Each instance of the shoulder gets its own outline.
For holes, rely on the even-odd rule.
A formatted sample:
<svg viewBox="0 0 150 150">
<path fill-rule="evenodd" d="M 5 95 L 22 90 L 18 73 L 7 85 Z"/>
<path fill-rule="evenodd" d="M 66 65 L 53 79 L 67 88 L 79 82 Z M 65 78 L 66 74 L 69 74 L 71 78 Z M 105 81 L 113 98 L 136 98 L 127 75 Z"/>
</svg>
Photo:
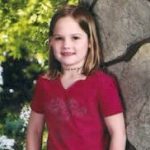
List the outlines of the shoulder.
<svg viewBox="0 0 150 150">
<path fill-rule="evenodd" d="M 97 81 L 98 85 L 102 86 L 100 87 L 111 86 L 118 86 L 117 80 L 115 76 L 114 75 L 107 72 L 103 70 L 97 70 L 95 73 L 95 78 Z"/>
<path fill-rule="evenodd" d="M 97 79 L 102 80 L 111 80 L 115 78 L 115 76 L 103 70 L 97 70 L 96 72 L 95 70 L 95 75 Z"/>
<path fill-rule="evenodd" d="M 52 79 L 51 79 L 49 75 L 47 73 L 43 73 L 43 74 L 38 75 L 37 79 L 36 77 L 36 83 L 38 84 L 49 83 L 54 80 Z"/>
<path fill-rule="evenodd" d="M 34 82 L 34 88 L 38 90 L 39 92 L 44 91 L 48 92 L 49 91 L 53 89 L 54 88 L 56 84 L 56 80 L 53 80 L 49 78 L 46 74 L 42 74 L 38 75 L 38 76 Z"/>
</svg>

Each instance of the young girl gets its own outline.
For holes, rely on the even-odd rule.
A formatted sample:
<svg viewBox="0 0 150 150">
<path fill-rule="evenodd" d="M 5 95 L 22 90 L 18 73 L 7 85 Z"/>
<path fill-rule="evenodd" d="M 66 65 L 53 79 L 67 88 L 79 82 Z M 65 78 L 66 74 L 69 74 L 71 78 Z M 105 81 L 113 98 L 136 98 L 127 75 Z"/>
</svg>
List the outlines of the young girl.
<svg viewBox="0 0 150 150">
<path fill-rule="evenodd" d="M 111 76 L 98 69 L 100 64 L 100 53 L 94 20 L 89 12 L 84 8 L 80 6 L 75 6 L 69 5 L 56 12 L 51 21 L 49 37 L 50 53 L 50 69 L 49 74 L 42 75 L 38 78 L 31 106 L 32 110 L 27 133 L 27 150 L 40 150 L 41 146 L 41 140 L 43 128 L 46 122 L 46 124 L 48 131 L 47 150 L 121 150 L 125 150 L 125 141 L 126 141 L 124 120 L 122 107 L 115 82 Z"/>
</svg>

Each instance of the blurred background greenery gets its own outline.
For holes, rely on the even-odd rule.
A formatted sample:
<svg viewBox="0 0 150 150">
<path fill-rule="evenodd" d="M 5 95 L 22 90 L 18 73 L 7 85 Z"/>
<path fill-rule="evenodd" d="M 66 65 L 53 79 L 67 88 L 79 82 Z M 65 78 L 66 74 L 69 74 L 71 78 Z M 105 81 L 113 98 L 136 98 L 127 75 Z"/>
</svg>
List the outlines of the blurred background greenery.
<svg viewBox="0 0 150 150">
<path fill-rule="evenodd" d="M 25 137 L 27 122 L 29 116 L 30 110 L 29 106 L 31 99 L 34 87 L 35 80 L 39 74 L 43 72 L 47 69 L 48 65 L 48 47 L 47 43 L 48 35 L 49 24 L 51 17 L 58 7 L 67 3 L 73 4 L 78 3 L 78 0 L 0 0 L 0 150 L 23 150 L 25 143 Z M 46 148 L 43 145 L 43 150 Z M 45 132 L 45 136 L 46 138 L 46 130 Z M 45 143 L 45 137 L 43 142 Z"/>
</svg>

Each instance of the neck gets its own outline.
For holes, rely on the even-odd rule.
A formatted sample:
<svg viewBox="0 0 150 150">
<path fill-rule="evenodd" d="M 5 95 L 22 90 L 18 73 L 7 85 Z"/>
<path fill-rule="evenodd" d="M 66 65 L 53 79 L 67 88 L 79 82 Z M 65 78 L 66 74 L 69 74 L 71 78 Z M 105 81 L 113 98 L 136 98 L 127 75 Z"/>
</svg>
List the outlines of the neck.
<svg viewBox="0 0 150 150">
<path fill-rule="evenodd" d="M 63 74 L 66 75 L 67 74 L 72 76 L 75 75 L 79 74 L 77 75 L 81 74 L 82 70 L 83 67 L 72 67 L 66 66 L 68 67 L 63 67 Z"/>
<path fill-rule="evenodd" d="M 77 71 L 77 72 L 83 68 L 81 67 L 64 67 L 63 70 L 66 71 Z"/>
</svg>

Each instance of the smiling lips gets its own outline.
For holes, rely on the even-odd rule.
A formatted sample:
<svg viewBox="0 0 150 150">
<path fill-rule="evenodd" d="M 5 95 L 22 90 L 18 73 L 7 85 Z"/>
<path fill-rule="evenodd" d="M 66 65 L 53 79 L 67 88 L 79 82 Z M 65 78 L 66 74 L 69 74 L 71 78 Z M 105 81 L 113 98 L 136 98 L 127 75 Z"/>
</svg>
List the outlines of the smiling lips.
<svg viewBox="0 0 150 150">
<path fill-rule="evenodd" d="M 64 56 L 71 56 L 75 54 L 75 52 L 61 52 L 61 55 Z"/>
</svg>

